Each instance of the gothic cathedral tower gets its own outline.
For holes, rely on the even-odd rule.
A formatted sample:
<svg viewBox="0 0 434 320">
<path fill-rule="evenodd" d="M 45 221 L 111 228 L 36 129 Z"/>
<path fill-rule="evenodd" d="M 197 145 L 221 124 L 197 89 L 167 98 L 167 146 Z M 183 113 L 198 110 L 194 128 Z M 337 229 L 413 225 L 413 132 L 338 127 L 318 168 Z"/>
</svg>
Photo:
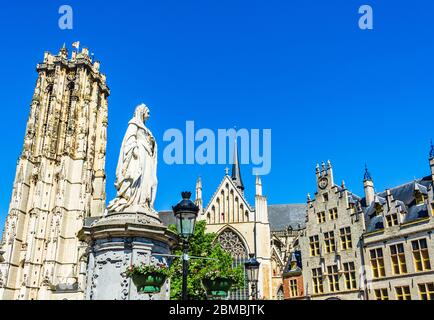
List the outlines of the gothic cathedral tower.
<svg viewBox="0 0 434 320">
<path fill-rule="evenodd" d="M 84 48 L 81 52 L 73 52 L 72 57 L 68 57 L 68 50 L 64 46 L 57 55 L 45 53 L 43 62 L 37 65 L 38 77 L 30 109 L 23 149 L 18 161 L 11 201 L 2 242 L 0 248 L 3 252 L 4 262 L 0 263 L 0 299 L 82 299 L 85 275 L 84 247 L 75 236 L 82 227 L 85 218 L 102 216 L 105 204 L 105 167 L 107 116 L 107 99 L 110 93 L 106 83 L 106 76 L 99 71 L 100 64 L 91 60 L 88 49 Z"/>
</svg>

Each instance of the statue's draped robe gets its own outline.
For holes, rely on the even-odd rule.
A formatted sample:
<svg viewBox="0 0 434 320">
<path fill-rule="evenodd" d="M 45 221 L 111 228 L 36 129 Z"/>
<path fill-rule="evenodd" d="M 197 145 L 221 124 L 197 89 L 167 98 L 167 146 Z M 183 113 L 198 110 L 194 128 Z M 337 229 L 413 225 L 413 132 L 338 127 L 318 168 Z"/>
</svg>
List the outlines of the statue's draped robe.
<svg viewBox="0 0 434 320">
<path fill-rule="evenodd" d="M 115 184 L 117 191 L 117 197 L 112 201 L 107 208 L 108 212 L 127 212 L 130 207 L 136 209 L 139 207 L 153 211 L 157 186 L 157 178 L 156 174 L 157 166 L 157 145 L 155 139 L 152 134 L 144 125 L 140 118 L 136 115 L 130 122 L 122 143 L 121 151 L 119 157 L 116 173 L 116 180 Z"/>
</svg>

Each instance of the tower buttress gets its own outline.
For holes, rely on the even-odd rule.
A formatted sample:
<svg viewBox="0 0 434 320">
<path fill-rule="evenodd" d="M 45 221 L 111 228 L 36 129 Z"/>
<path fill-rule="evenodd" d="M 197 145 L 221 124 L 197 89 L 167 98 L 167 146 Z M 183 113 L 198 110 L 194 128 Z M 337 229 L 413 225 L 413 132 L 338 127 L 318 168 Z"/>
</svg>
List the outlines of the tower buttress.
<svg viewBox="0 0 434 320">
<path fill-rule="evenodd" d="M 197 181 L 196 182 L 196 192 L 195 203 L 200 209 L 199 213 L 202 213 L 203 211 L 203 207 L 202 190 L 202 182 L 201 177 L 198 177 Z"/>
<path fill-rule="evenodd" d="M 67 293 L 56 291 L 56 287 L 83 288 L 84 276 L 80 271 L 80 262 L 85 250 L 76 236 L 87 217 L 102 216 L 105 204 L 105 165 L 107 134 L 107 100 L 110 93 L 105 75 L 99 72 L 99 66 L 94 65 L 85 50 L 73 60 L 68 58 L 68 51 L 64 45 L 56 56 L 46 51 L 43 61 L 36 68 L 38 75 L 31 102 L 22 152 L 18 161 L 10 206 L 6 222 L 4 244 L 0 251 L 4 251 L 4 262 L 0 263 L 0 281 L 5 285 L 0 287 L 0 299 L 16 299 L 27 300 L 34 299 L 71 298 L 80 295 L 79 291 Z"/>
<path fill-rule="evenodd" d="M 429 159 L 431 174 L 431 176 L 433 184 L 434 184 L 434 146 L 432 141 L 431 139 L 431 144 L 430 148 Z"/>
<path fill-rule="evenodd" d="M 256 195 L 258 196 L 262 196 L 262 182 L 260 176 L 257 176 L 256 179 Z"/>
</svg>

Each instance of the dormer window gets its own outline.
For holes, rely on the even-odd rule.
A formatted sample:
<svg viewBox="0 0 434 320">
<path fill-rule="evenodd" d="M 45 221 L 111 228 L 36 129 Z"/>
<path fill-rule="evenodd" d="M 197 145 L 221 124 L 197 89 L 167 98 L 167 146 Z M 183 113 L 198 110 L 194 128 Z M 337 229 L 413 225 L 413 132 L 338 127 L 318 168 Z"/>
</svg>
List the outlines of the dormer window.
<svg viewBox="0 0 434 320">
<path fill-rule="evenodd" d="M 322 194 L 323 200 L 323 202 L 328 202 L 329 198 L 328 197 L 328 193 L 324 193 Z"/>
<path fill-rule="evenodd" d="M 385 217 L 386 219 L 387 227 L 390 227 L 398 225 L 398 218 L 396 213 L 391 213 L 393 214 L 390 214 Z"/>
<path fill-rule="evenodd" d="M 383 211 L 383 206 L 381 204 L 377 203 L 375 205 L 375 211 L 376 215 L 381 215 Z"/>
<path fill-rule="evenodd" d="M 424 194 L 419 191 L 415 191 L 415 197 L 416 205 L 420 205 L 424 204 L 425 200 Z"/>
</svg>

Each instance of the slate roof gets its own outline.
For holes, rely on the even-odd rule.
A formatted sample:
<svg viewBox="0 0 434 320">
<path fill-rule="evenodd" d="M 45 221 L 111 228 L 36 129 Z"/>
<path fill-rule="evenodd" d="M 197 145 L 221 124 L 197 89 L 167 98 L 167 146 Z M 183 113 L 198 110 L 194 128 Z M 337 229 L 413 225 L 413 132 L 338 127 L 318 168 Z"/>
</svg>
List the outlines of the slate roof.
<svg viewBox="0 0 434 320">
<path fill-rule="evenodd" d="M 307 206 L 304 204 L 286 204 L 282 205 L 268 205 L 268 211 L 270 227 L 271 231 L 279 231 L 286 230 L 289 226 L 296 231 L 305 227 L 305 223 Z M 159 217 L 162 221 L 165 226 L 176 223 L 176 220 L 174 216 L 172 211 L 159 211 Z"/>
<path fill-rule="evenodd" d="M 428 216 L 428 209 L 426 204 L 420 205 L 416 205 L 415 194 L 416 190 L 427 196 L 429 190 L 432 186 L 431 176 L 418 179 L 390 189 L 390 193 L 396 201 L 395 204 L 399 207 L 401 211 L 405 213 L 404 219 L 404 223 L 416 220 Z M 364 208 L 366 225 L 367 231 L 370 232 L 383 229 L 384 225 L 383 217 L 381 215 L 377 216 L 375 214 L 375 204 L 379 204 L 383 205 L 386 203 L 387 195 L 387 191 L 385 191 L 376 194 L 374 202 L 369 206 Z"/>
<path fill-rule="evenodd" d="M 162 222 L 164 226 L 168 226 L 174 224 L 176 224 L 176 219 L 173 213 L 173 211 L 162 211 L 160 212 L 159 213 L 159 217 Z"/>
<path fill-rule="evenodd" d="M 303 204 L 285 204 L 283 205 L 268 205 L 268 214 L 270 226 L 271 231 L 280 231 L 285 230 L 289 227 L 295 230 L 303 229 L 305 226 L 307 205 Z"/>
</svg>

